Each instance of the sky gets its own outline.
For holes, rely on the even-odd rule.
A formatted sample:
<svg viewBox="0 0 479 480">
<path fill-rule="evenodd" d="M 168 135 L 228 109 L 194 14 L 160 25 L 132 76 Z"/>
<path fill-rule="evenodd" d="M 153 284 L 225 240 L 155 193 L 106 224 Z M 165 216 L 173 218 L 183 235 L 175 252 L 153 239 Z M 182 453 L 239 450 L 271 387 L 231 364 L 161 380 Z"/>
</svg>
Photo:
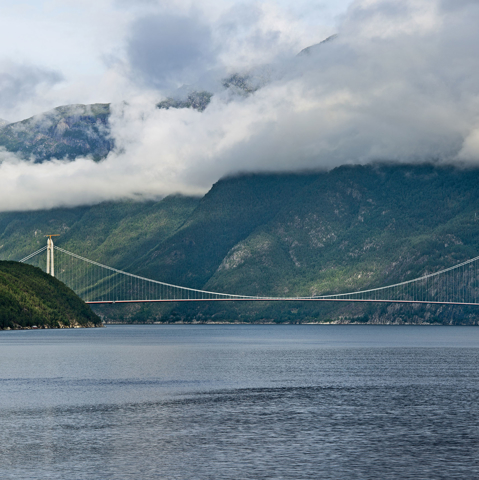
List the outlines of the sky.
<svg viewBox="0 0 479 480">
<path fill-rule="evenodd" d="M 210 62 L 206 67 L 217 67 L 218 61 L 224 61 L 223 67 L 252 66 L 256 63 L 269 62 L 283 47 L 285 55 L 322 40 L 336 30 L 339 15 L 345 12 L 351 0 L 255 2 L 239 2 L 232 0 L 207 0 L 199 3 L 187 0 L 159 1 L 149 0 L 5 0 L 0 5 L 0 117 L 10 121 L 18 121 L 62 104 L 81 103 L 106 103 L 125 100 L 135 88 L 161 87 L 163 94 L 167 75 L 171 76 L 171 84 L 197 81 L 198 68 L 203 61 Z M 147 66 L 152 57 L 152 49 L 162 48 L 161 62 L 148 70 Z M 178 65 L 184 65 L 192 72 L 190 76 Z M 197 50 L 191 49 L 193 41 Z"/>
<path fill-rule="evenodd" d="M 0 150 L 0 210 L 50 208 L 94 203 L 125 198 L 155 198 L 174 193 L 203 194 L 222 176 L 245 172 L 297 171 L 332 168 L 339 165 L 382 161 L 451 163 L 462 167 L 477 166 L 479 157 L 479 3 L 475 0 L 424 0 L 261 1 L 207 0 L 202 2 L 141 0 L 26 1 L 4 1 L 0 7 L 0 118 L 15 122 L 65 104 L 112 103 L 111 128 L 116 147 L 102 163 L 84 157 L 71 162 L 60 159 L 38 165 Z M 158 110 L 154 105 L 166 97 L 190 89 L 205 89 L 215 94 L 204 113 L 189 109 Z M 224 90 L 221 80 L 233 73 L 248 75 L 262 88 L 247 96 Z M 305 55 L 296 55 L 305 47 L 318 43 L 334 34 L 338 35 Z"/>
</svg>

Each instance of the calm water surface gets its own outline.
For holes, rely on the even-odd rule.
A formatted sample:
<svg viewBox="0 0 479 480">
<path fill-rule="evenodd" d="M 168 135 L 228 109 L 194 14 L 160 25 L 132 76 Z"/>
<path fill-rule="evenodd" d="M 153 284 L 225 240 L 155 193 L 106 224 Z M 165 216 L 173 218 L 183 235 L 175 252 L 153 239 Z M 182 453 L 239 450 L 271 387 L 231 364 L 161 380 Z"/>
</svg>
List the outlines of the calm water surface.
<svg viewBox="0 0 479 480">
<path fill-rule="evenodd" d="M 99 329 L 0 332 L 0 479 L 6 479 L 342 479 L 479 479 L 479 327 L 285 326 L 115 326 Z"/>
</svg>

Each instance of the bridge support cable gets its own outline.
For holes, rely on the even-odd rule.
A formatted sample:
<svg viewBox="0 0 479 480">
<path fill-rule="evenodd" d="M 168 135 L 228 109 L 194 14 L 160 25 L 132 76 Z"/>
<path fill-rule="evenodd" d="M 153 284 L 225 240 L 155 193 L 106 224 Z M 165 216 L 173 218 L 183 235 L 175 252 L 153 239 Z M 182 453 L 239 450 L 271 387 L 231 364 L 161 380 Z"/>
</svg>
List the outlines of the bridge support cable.
<svg viewBox="0 0 479 480">
<path fill-rule="evenodd" d="M 204 300 L 237 299 L 250 297 L 202 290 L 179 286 L 151 279 L 120 270 L 91 260 L 56 246 L 53 246 L 57 252 L 57 259 L 66 256 L 70 258 L 70 262 L 77 260 L 77 273 L 68 275 L 61 266 L 57 272 L 57 277 L 63 281 L 86 301 L 109 302 L 114 302 L 128 299 L 132 301 L 147 300 L 159 300 L 163 299 L 180 301 L 193 299 Z M 65 260 L 57 260 L 62 266 Z"/>
<path fill-rule="evenodd" d="M 396 299 L 409 300 L 419 303 L 433 303 L 441 300 L 441 303 L 447 303 L 452 299 L 456 300 L 463 304 L 477 304 L 478 289 L 477 280 L 477 266 L 479 256 L 454 266 L 413 279 L 381 287 L 345 293 L 312 296 L 311 299 L 326 299 L 363 300 L 374 301 L 378 300 L 385 301 Z"/>
<path fill-rule="evenodd" d="M 24 263 L 39 254 L 47 250 L 48 246 L 45 246 L 40 249 L 27 256 L 20 260 L 19 261 L 20 263 Z"/>
<path fill-rule="evenodd" d="M 63 249 L 55 245 L 55 275 L 88 303 L 165 302 L 244 301 L 311 301 L 393 303 L 437 304 L 450 305 L 477 305 L 479 300 L 478 264 L 479 256 L 445 269 L 416 278 L 386 286 L 344 293 L 335 293 L 324 295 L 285 297 L 255 296 L 231 294 L 184 287 L 132 274 L 94 261 Z M 48 247 L 44 247 L 22 259 L 23 263 L 37 260 Z"/>
</svg>

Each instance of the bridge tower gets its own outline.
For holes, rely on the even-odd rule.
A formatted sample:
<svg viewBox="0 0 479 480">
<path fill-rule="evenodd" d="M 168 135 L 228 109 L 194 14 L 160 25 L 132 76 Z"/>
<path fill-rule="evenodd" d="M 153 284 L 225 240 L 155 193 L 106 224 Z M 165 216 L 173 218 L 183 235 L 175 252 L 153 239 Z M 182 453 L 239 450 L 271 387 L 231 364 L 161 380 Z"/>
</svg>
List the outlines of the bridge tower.
<svg viewBox="0 0 479 480">
<path fill-rule="evenodd" d="M 59 236 L 59 234 L 50 234 L 44 236 L 48 237 L 47 242 L 47 258 L 46 273 L 49 274 L 54 277 L 55 276 L 54 271 L 54 246 L 52 238 L 54 236 Z"/>
</svg>

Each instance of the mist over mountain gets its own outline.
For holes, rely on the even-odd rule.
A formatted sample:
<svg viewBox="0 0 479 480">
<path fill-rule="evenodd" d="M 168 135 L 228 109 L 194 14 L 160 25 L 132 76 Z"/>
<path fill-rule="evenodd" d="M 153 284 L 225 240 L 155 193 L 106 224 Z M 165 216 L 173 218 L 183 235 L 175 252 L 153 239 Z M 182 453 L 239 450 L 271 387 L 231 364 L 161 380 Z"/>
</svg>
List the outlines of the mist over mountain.
<svg viewBox="0 0 479 480">
<path fill-rule="evenodd" d="M 60 146 L 57 152 L 45 137 L 24 147 L 26 154 L 53 152 L 50 162 L 21 162 L 26 157 L 14 143 L 22 139 L 9 130 L 7 151 L 0 152 L 0 208 L 4 210 L 83 205 L 122 199 L 152 199 L 175 193 L 204 194 L 221 177 L 242 172 L 279 172 L 327 170 L 346 164 L 365 164 L 380 161 L 410 164 L 429 162 L 452 165 L 476 165 L 479 159 L 478 88 L 479 63 L 474 46 L 479 43 L 479 7 L 477 2 L 450 2 L 443 0 L 404 1 L 399 8 L 387 0 L 354 1 L 339 20 L 334 32 L 324 32 L 316 40 L 301 44 L 294 23 L 261 6 L 230 9 L 215 17 L 187 10 L 136 14 L 129 25 L 122 56 L 110 57 L 107 102 L 111 102 L 109 121 L 110 148 L 87 129 L 77 144 L 56 133 L 41 131 L 40 135 L 57 135 Z M 171 93 L 188 84 L 180 99 Z M 86 153 L 73 157 L 75 148 Z M 337 37 L 321 43 L 335 32 Z M 50 88 L 60 89 L 59 82 Z"/>
<path fill-rule="evenodd" d="M 110 104 L 103 104 L 81 105 L 76 104 L 60 106 L 52 110 L 21 121 L 11 123 L 0 119 L 0 147 L 4 147 L 6 151 L 16 154 L 19 158 L 37 163 L 55 159 L 73 161 L 77 158 L 90 158 L 96 161 L 106 158 L 113 149 L 115 145 L 110 126 L 110 119 L 111 113 Z M 202 112 L 207 108 L 214 94 L 207 91 L 198 91 L 187 85 L 176 91 L 169 97 L 157 103 L 156 108 L 164 110 L 175 109 L 191 109 Z M 222 91 L 227 91 L 234 96 L 247 96 L 255 92 L 262 86 L 252 73 L 242 75 L 234 73 L 222 80 Z"/>
</svg>

